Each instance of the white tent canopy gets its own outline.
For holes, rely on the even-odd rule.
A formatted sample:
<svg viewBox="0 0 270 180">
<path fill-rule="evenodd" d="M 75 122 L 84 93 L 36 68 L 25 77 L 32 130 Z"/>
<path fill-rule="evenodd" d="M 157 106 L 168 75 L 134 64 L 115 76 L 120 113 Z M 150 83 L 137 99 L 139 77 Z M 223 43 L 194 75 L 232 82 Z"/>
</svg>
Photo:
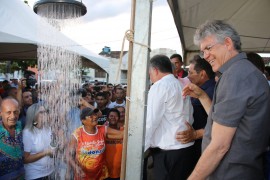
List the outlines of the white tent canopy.
<svg viewBox="0 0 270 180">
<path fill-rule="evenodd" d="M 198 53 L 199 50 L 198 47 L 193 44 L 193 36 L 197 27 L 201 24 L 208 20 L 216 19 L 220 20 L 224 20 L 230 24 L 232 24 L 240 35 L 242 43 L 242 50 L 246 52 L 269 53 L 270 51 L 270 7 L 270 0 L 198 0 L 168 0 L 181 41 L 183 51 L 184 51 L 185 60 L 189 60 L 189 57 L 194 53 Z"/>
<path fill-rule="evenodd" d="M 109 60 L 93 53 L 77 44 L 77 43 L 71 40 L 54 28 L 33 12 L 33 10 L 20 0 L 4 0 L 0 2 L 0 60 L 18 60 L 37 59 L 37 44 L 45 44 L 62 46 L 64 41 L 67 50 L 76 53 L 82 57 L 83 62 L 83 66 L 87 66 L 96 69 L 102 70 L 108 72 L 109 64 Z"/>
</svg>

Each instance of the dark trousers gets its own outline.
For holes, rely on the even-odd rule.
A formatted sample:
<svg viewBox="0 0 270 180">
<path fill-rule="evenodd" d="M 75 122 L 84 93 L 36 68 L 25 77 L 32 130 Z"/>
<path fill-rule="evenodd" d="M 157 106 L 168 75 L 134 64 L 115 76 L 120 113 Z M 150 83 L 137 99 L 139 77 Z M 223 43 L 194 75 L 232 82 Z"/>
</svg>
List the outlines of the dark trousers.
<svg viewBox="0 0 270 180">
<path fill-rule="evenodd" d="M 270 180 L 270 150 L 268 150 L 265 154 L 265 160 L 264 164 L 265 168 L 265 180 Z"/>
<path fill-rule="evenodd" d="M 153 166 L 149 166 L 148 162 L 147 174 L 151 174 L 151 179 L 149 179 L 149 175 L 147 179 L 148 180 L 186 180 L 191 173 L 194 167 L 194 162 L 193 153 L 194 149 L 191 145 L 191 147 L 189 147 L 177 150 L 162 150 L 158 148 L 155 148 L 151 149 L 151 155 L 153 159 Z"/>
</svg>

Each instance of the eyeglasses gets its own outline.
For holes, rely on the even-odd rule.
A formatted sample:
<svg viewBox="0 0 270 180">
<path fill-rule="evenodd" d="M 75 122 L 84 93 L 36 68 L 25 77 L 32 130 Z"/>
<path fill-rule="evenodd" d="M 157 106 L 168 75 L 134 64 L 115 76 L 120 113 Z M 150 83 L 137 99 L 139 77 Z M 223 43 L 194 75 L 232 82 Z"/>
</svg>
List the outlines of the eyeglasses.
<svg viewBox="0 0 270 180">
<path fill-rule="evenodd" d="M 200 51 L 199 57 L 200 56 L 202 58 L 204 58 L 204 55 L 209 53 L 215 45 L 220 44 L 218 43 L 214 43 L 216 44 L 209 45 L 204 48 L 204 50 Z"/>
</svg>

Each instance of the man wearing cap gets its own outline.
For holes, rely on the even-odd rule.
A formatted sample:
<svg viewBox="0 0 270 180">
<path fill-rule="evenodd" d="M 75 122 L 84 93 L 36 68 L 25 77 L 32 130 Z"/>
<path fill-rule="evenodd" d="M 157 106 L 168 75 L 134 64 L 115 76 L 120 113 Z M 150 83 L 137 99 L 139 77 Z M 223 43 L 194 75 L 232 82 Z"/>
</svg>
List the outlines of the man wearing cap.
<svg viewBox="0 0 270 180">
<path fill-rule="evenodd" d="M 98 180 L 102 180 L 108 177 L 108 170 L 106 165 L 105 156 L 105 138 L 107 137 L 113 139 L 123 139 L 123 132 L 112 129 L 112 128 L 101 125 L 98 125 L 98 117 L 100 113 L 99 109 L 84 108 L 81 112 L 80 116 L 83 126 L 76 129 L 72 135 L 68 150 L 68 158 L 69 163 L 74 170 L 75 174 L 75 179 L 86 180 L 93 179 Z M 74 157 L 77 159 L 74 161 Z"/>
</svg>

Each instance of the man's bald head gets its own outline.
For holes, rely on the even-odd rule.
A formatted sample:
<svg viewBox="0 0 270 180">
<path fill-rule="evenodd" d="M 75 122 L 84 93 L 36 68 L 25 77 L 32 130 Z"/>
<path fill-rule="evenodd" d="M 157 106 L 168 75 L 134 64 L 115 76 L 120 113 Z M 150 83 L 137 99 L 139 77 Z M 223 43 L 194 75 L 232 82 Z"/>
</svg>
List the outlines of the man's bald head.
<svg viewBox="0 0 270 180">
<path fill-rule="evenodd" d="M 20 109 L 19 111 L 19 106 L 18 101 L 13 98 L 10 97 L 3 99 L 1 105 L 1 110 L 0 114 L 2 118 L 3 126 L 7 129 L 9 129 L 15 127 L 17 123 L 17 121 L 19 117 Z"/>
</svg>

